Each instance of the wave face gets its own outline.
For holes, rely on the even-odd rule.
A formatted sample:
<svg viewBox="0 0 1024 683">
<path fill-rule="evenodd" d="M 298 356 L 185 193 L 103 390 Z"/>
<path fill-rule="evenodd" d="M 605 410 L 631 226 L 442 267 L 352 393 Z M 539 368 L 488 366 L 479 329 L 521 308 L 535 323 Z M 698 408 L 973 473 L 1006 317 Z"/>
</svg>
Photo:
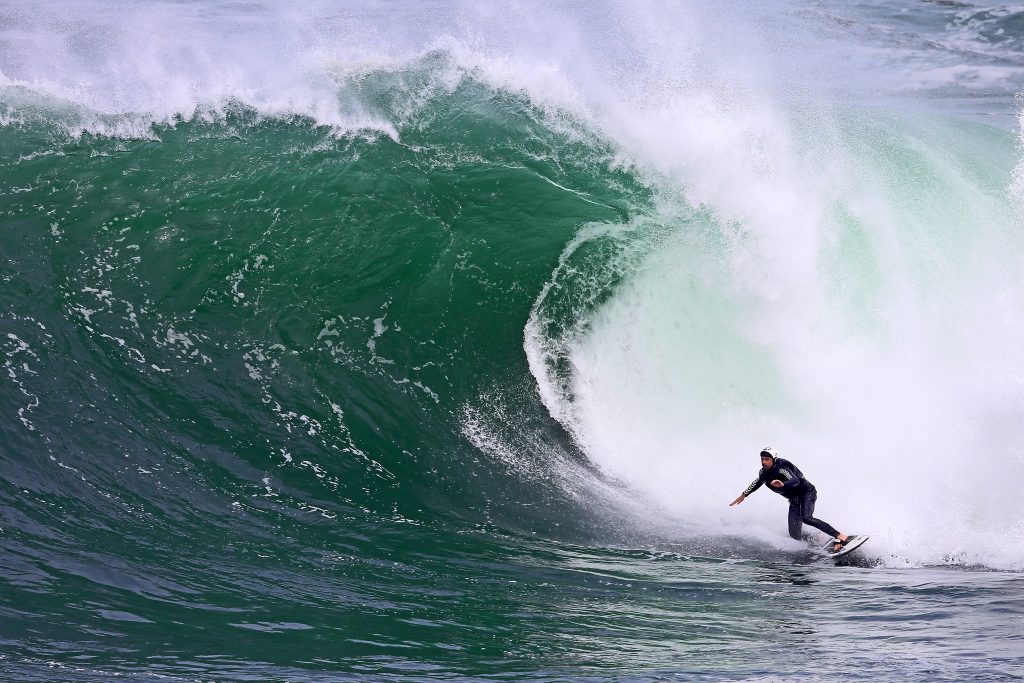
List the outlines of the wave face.
<svg viewBox="0 0 1024 683">
<path fill-rule="evenodd" d="M 850 642 L 825 639 L 813 647 L 777 624 L 777 608 L 794 599 L 834 605 L 809 616 L 824 629 L 859 616 L 857 601 L 835 597 L 837 575 L 784 533 L 785 507 L 764 491 L 734 510 L 725 506 L 755 476 L 759 448 L 770 443 L 800 466 L 820 491 L 817 514 L 845 531 L 871 533 L 858 588 L 936 601 L 939 617 L 924 619 L 897 599 L 883 606 L 897 625 L 922 629 L 919 655 L 884 671 L 919 677 L 929 644 L 970 634 L 992 661 L 946 660 L 951 676 L 1002 675 L 1014 668 L 1004 615 L 1019 608 L 1024 507 L 1014 489 L 1024 475 L 1024 322 L 1021 161 L 1014 100 L 1024 78 L 1024 31 L 1015 10 L 948 3 L 854 3 L 847 6 L 522 3 L 507 7 L 429 3 L 203 3 L 10 3 L 0 6 L 0 358 L 0 577 L 5 583 L 0 671 L 11 680 L 107 680 L 111 675 L 279 679 L 633 676 L 767 676 L 754 644 L 766 632 L 813 658 Z M 942 586 L 927 597 L 912 593 L 923 581 Z M 936 567 L 1011 571 L 979 574 Z"/>
</svg>

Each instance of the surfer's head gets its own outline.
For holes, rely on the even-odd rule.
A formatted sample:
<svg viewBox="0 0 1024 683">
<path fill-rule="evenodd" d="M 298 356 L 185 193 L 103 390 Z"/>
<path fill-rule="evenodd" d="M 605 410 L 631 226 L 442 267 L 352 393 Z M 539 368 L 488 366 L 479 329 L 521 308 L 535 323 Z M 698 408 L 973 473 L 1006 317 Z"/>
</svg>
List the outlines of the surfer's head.
<svg viewBox="0 0 1024 683">
<path fill-rule="evenodd" d="M 777 457 L 777 449 L 770 447 L 766 447 L 761 450 L 760 455 L 762 465 L 764 469 L 768 469 L 773 466 Z"/>
</svg>

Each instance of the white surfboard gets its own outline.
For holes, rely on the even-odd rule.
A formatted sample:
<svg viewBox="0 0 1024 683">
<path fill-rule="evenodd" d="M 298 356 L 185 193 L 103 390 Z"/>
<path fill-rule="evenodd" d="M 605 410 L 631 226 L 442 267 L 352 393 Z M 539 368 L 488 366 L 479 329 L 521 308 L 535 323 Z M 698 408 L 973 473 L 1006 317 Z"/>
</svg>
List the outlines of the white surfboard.
<svg viewBox="0 0 1024 683">
<path fill-rule="evenodd" d="M 866 535 L 854 535 L 851 540 L 844 545 L 838 552 L 831 552 L 831 548 L 835 545 L 831 542 L 826 546 L 826 552 L 829 557 L 835 559 L 843 556 L 858 548 L 870 538 Z"/>
</svg>

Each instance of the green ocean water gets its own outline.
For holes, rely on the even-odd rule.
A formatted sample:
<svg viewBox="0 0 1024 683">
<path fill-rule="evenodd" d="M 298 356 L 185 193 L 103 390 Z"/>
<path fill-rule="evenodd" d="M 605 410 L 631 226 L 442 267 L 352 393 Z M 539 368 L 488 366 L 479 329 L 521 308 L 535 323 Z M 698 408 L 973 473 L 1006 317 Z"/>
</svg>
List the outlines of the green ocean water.
<svg viewBox="0 0 1024 683">
<path fill-rule="evenodd" d="M 606 169 L 608 150 L 546 131 L 527 103 L 469 84 L 425 111 L 397 143 L 383 136 L 337 136 L 304 120 L 270 121 L 243 110 L 219 120 L 157 129 L 153 141 L 123 141 L 91 136 L 69 141 L 47 126 L 17 125 L 3 129 L 10 170 L 4 221 L 6 363 L 12 390 L 5 394 L 4 452 L 6 574 L 17 591 L 5 605 L 23 656 L 116 665 L 120 656 L 95 646 L 125 625 L 146 643 L 148 626 L 183 645 L 209 636 L 209 650 L 190 654 L 197 672 L 236 628 L 284 635 L 283 651 L 308 645 L 314 627 L 347 630 L 343 649 L 326 651 L 327 662 L 405 649 L 437 629 L 491 630 L 484 624 L 457 624 L 469 593 L 480 612 L 509 579 L 489 578 L 479 552 L 508 563 L 489 538 L 500 529 L 580 537 L 590 524 L 580 502 L 540 476 L 524 480 L 500 464 L 483 460 L 461 431 L 464 408 L 491 394 L 506 404 L 512 430 L 530 429 L 541 444 L 567 459 L 580 457 L 532 393 L 522 347 L 522 324 L 565 243 L 583 224 L 621 222 L 646 201 L 646 191 L 627 174 Z M 70 594 L 86 619 L 35 640 L 30 615 L 64 621 Z M 420 646 L 446 660 L 467 648 L 450 635 Z M 505 647 L 480 634 L 486 651 L 499 658 Z M 515 629 L 515 619 L 494 615 L 494 629 Z M 393 609 L 404 614 L 398 633 L 389 633 Z M 458 586 L 483 583 L 480 596 Z"/>
<path fill-rule="evenodd" d="M 497 23 L 523 53 L 447 44 L 393 62 L 319 57 L 336 110 L 325 111 L 317 81 L 280 106 L 237 74 L 191 55 L 164 23 L 147 36 L 168 51 L 147 53 L 134 16 L 97 3 L 92 17 L 56 4 L 39 20 L 18 4 L 1 7 L 0 74 L 0 678 L 11 681 L 662 680 L 1016 680 L 1023 658 L 1019 481 L 1022 311 L 1015 171 L 1019 156 L 1010 91 L 1019 81 L 1014 11 L 862 3 L 840 23 L 827 10 L 784 5 L 768 18 L 852 41 L 927 72 L 909 92 L 882 84 L 865 96 L 861 80 L 886 80 L 857 62 L 842 82 L 819 91 L 818 73 L 800 71 L 789 109 L 766 106 L 728 68 L 669 52 L 657 22 L 629 24 L 634 11 L 608 6 L 619 23 L 568 5 L 560 16 L 581 38 L 636 33 L 608 59 L 633 70 L 621 100 L 606 94 L 618 73 L 595 56 L 575 62 L 521 28 L 552 10 L 532 5 Z M 873 542 L 841 567 L 784 535 L 784 507 L 765 493 L 735 512 L 725 506 L 752 477 L 760 438 L 783 439 L 822 492 L 819 511 L 871 532 Z M 176 20 L 211 56 L 237 43 L 263 67 L 282 56 L 253 49 L 277 5 L 141 5 Z M 342 45 L 367 21 L 388 37 L 449 25 L 445 5 L 336 8 L 329 3 L 284 16 L 300 38 L 327 24 Z M 68 49 L 92 75 L 63 82 L 27 35 Z M 175 69 L 200 101 L 218 77 L 231 96 L 179 107 Z M 805 34 L 794 30 L 769 53 L 798 63 Z M 713 37 L 728 24 L 712 10 L 690 7 Z M 573 77 L 602 95 L 554 89 Z M 665 26 L 688 14 L 646 9 Z M 136 60 L 103 51 L 129 43 Z M 968 58 L 952 48 L 980 40 Z M 463 7 L 462 23 L 485 21 Z"/>
<path fill-rule="evenodd" d="M 22 128 L 6 130 L 17 154 L 8 207 L 11 241 L 9 302 L 23 339 L 70 375 L 77 363 L 105 374 L 69 385 L 56 410 L 33 405 L 22 412 L 42 453 L 60 452 L 69 467 L 87 467 L 55 433 L 67 432 L 66 419 L 86 405 L 81 424 L 112 422 L 91 448 L 119 454 L 137 449 L 161 423 L 134 417 L 139 405 L 160 406 L 170 424 L 165 439 L 181 438 L 180 424 L 194 424 L 196 442 L 217 441 L 208 466 L 217 469 L 218 451 L 249 460 L 258 490 L 267 471 L 355 506 L 415 513 L 433 496 L 474 497 L 463 488 L 466 445 L 457 428 L 461 407 L 490 391 L 521 393 L 524 418 L 544 413 L 529 397 L 521 330 L 534 298 L 570 236 L 588 222 L 619 222 L 643 199 L 643 190 L 624 173 L 600 172 L 601 151 L 559 140 L 532 120 L 523 102 L 458 91 L 397 143 L 383 137 L 339 137 L 302 121 L 261 121 L 246 112 L 212 124 L 186 124 L 160 131 L 158 142 L 122 142 L 89 137 L 37 153 L 51 143 Z M 476 115 L 461 128 L 449 124 L 467 108 Z M 307 459 L 324 448 L 338 456 L 323 462 Z M 132 457 L 125 465 L 132 470 L 152 463 Z M 76 343 L 49 351 L 58 336 Z M 41 393 L 24 374 L 25 391 Z M 430 471 L 435 481 L 416 484 Z M 174 449 L 187 458 L 186 442 Z"/>
</svg>

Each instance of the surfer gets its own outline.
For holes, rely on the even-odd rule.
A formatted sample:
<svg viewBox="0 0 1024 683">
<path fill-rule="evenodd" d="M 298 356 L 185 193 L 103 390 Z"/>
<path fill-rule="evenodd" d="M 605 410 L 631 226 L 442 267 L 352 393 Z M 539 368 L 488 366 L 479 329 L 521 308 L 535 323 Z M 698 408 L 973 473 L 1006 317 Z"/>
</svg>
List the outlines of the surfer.
<svg viewBox="0 0 1024 683">
<path fill-rule="evenodd" d="M 830 535 L 834 544 L 834 552 L 839 552 L 854 537 L 841 533 L 829 524 L 813 517 L 817 493 L 813 484 L 807 480 L 799 469 L 789 461 L 778 457 L 776 449 L 766 446 L 760 453 L 760 457 L 762 466 L 757 478 L 729 506 L 734 506 L 743 502 L 746 498 L 764 483 L 789 500 L 788 526 L 790 537 L 801 541 L 801 528 L 803 523 L 816 528 Z"/>
</svg>

